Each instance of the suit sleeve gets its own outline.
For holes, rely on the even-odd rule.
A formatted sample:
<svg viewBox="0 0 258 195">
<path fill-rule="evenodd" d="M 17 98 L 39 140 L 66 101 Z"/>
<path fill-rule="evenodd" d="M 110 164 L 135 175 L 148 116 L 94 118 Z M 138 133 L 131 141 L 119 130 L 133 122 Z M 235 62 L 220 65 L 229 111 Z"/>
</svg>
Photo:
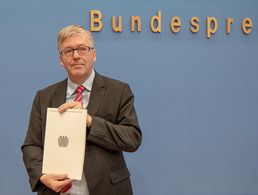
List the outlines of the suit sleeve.
<svg viewBox="0 0 258 195">
<path fill-rule="evenodd" d="M 32 107 L 27 134 L 25 138 L 24 142 L 21 148 L 23 153 L 23 158 L 29 177 L 29 179 L 32 191 L 39 191 L 44 188 L 45 188 L 43 184 L 40 182 L 39 178 L 41 177 L 42 173 L 42 164 L 43 154 L 42 133 L 42 120 L 39 103 L 40 99 L 39 97 L 39 93 L 36 94 Z"/>
<path fill-rule="evenodd" d="M 134 96 L 129 86 L 125 84 L 120 95 L 121 95 L 119 107 L 117 108 L 114 107 L 113 109 L 119 109 L 114 111 L 115 123 L 110 122 L 104 118 L 96 117 L 98 116 L 93 116 L 92 126 L 91 126 L 89 134 L 86 141 L 89 141 L 100 146 L 113 151 L 120 151 L 133 152 L 137 150 L 141 143 L 142 136 L 134 106 Z M 113 106 L 111 104 L 104 106 Z M 107 102 L 104 103 L 107 104 Z"/>
</svg>

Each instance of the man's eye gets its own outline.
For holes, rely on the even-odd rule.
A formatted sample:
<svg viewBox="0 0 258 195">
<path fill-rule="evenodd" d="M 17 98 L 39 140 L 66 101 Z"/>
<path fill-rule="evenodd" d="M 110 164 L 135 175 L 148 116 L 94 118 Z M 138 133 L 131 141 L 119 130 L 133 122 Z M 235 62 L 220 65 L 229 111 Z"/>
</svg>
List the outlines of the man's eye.
<svg viewBox="0 0 258 195">
<path fill-rule="evenodd" d="M 80 47 L 79 50 L 83 52 L 83 51 L 87 51 L 87 48 L 83 47 Z"/>
<path fill-rule="evenodd" d="M 71 53 L 72 51 L 72 49 L 68 49 L 63 52 L 65 53 Z"/>
</svg>

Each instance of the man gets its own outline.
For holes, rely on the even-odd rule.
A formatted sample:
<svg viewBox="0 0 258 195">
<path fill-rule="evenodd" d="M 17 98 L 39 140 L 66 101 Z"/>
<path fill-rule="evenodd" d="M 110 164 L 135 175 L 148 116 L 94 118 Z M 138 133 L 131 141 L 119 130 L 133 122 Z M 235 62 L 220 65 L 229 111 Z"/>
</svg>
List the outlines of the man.
<svg viewBox="0 0 258 195">
<path fill-rule="evenodd" d="M 133 152 L 137 150 L 141 143 L 141 132 L 134 107 L 134 97 L 128 84 L 102 76 L 93 70 L 93 65 L 96 60 L 96 51 L 94 47 L 94 41 L 90 32 L 78 25 L 72 25 L 64 28 L 58 33 L 58 47 L 60 55 L 60 61 L 67 73 L 68 78 L 62 81 L 47 87 L 37 92 L 32 107 L 27 134 L 23 143 L 22 148 L 24 162 L 27 169 L 32 190 L 37 192 L 41 195 L 67 194 L 74 195 L 131 195 L 132 191 L 129 177 L 130 175 L 125 163 L 122 151 Z M 58 108 L 60 112 L 64 112 L 68 109 L 88 109 L 88 114 L 85 120 L 87 127 L 87 141 L 83 178 L 81 181 L 74 181 L 68 178 L 66 174 L 42 174 L 42 166 L 46 118 L 46 112 L 48 107 L 54 107 Z M 80 94 L 75 90 L 80 87 Z M 71 186 L 71 187 L 66 193 L 65 191 Z"/>
</svg>

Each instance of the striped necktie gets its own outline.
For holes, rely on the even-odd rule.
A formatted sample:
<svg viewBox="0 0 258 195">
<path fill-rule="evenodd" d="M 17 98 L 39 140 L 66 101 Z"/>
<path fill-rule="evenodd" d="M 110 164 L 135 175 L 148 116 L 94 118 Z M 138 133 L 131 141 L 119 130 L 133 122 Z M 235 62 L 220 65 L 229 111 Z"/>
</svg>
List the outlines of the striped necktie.
<svg viewBox="0 0 258 195">
<path fill-rule="evenodd" d="M 82 86 L 78 86 L 76 90 L 77 94 L 76 99 L 75 97 L 75 101 L 77 101 L 81 103 L 83 106 L 83 103 L 82 98 L 83 100 L 82 95 L 83 92 L 86 88 L 85 87 L 81 85 Z M 71 189 L 72 185 L 73 184 L 68 184 L 68 185 L 64 187 L 61 191 L 61 193 L 65 193 L 69 190 Z"/>
<path fill-rule="evenodd" d="M 82 98 L 83 100 L 82 95 L 83 92 L 86 88 L 85 87 L 81 85 L 82 86 L 78 86 L 76 90 L 77 94 L 76 99 L 75 97 L 75 101 L 77 101 L 81 103 L 83 106 L 83 103 Z"/>
</svg>

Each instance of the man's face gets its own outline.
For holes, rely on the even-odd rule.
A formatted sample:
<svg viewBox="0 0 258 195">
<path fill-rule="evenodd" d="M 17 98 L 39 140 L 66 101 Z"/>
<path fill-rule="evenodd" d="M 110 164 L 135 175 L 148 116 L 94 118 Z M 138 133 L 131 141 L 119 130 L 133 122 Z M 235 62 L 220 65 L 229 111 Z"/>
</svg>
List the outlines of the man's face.
<svg viewBox="0 0 258 195">
<path fill-rule="evenodd" d="M 93 69 L 93 65 L 96 60 L 96 53 L 95 49 L 90 49 L 89 51 L 82 55 L 79 54 L 77 50 L 73 50 L 73 55 L 69 56 L 66 56 L 62 54 L 60 54 L 60 59 L 61 63 L 64 67 L 65 68 L 70 79 L 74 82 L 78 84 L 80 84 L 77 82 L 84 82 L 90 75 Z M 60 47 L 60 50 L 63 51 L 67 50 L 67 48 L 74 49 L 81 47 L 92 47 L 92 45 L 90 45 L 90 43 L 84 35 L 74 35 L 74 36 L 66 38 L 63 42 Z"/>
</svg>

